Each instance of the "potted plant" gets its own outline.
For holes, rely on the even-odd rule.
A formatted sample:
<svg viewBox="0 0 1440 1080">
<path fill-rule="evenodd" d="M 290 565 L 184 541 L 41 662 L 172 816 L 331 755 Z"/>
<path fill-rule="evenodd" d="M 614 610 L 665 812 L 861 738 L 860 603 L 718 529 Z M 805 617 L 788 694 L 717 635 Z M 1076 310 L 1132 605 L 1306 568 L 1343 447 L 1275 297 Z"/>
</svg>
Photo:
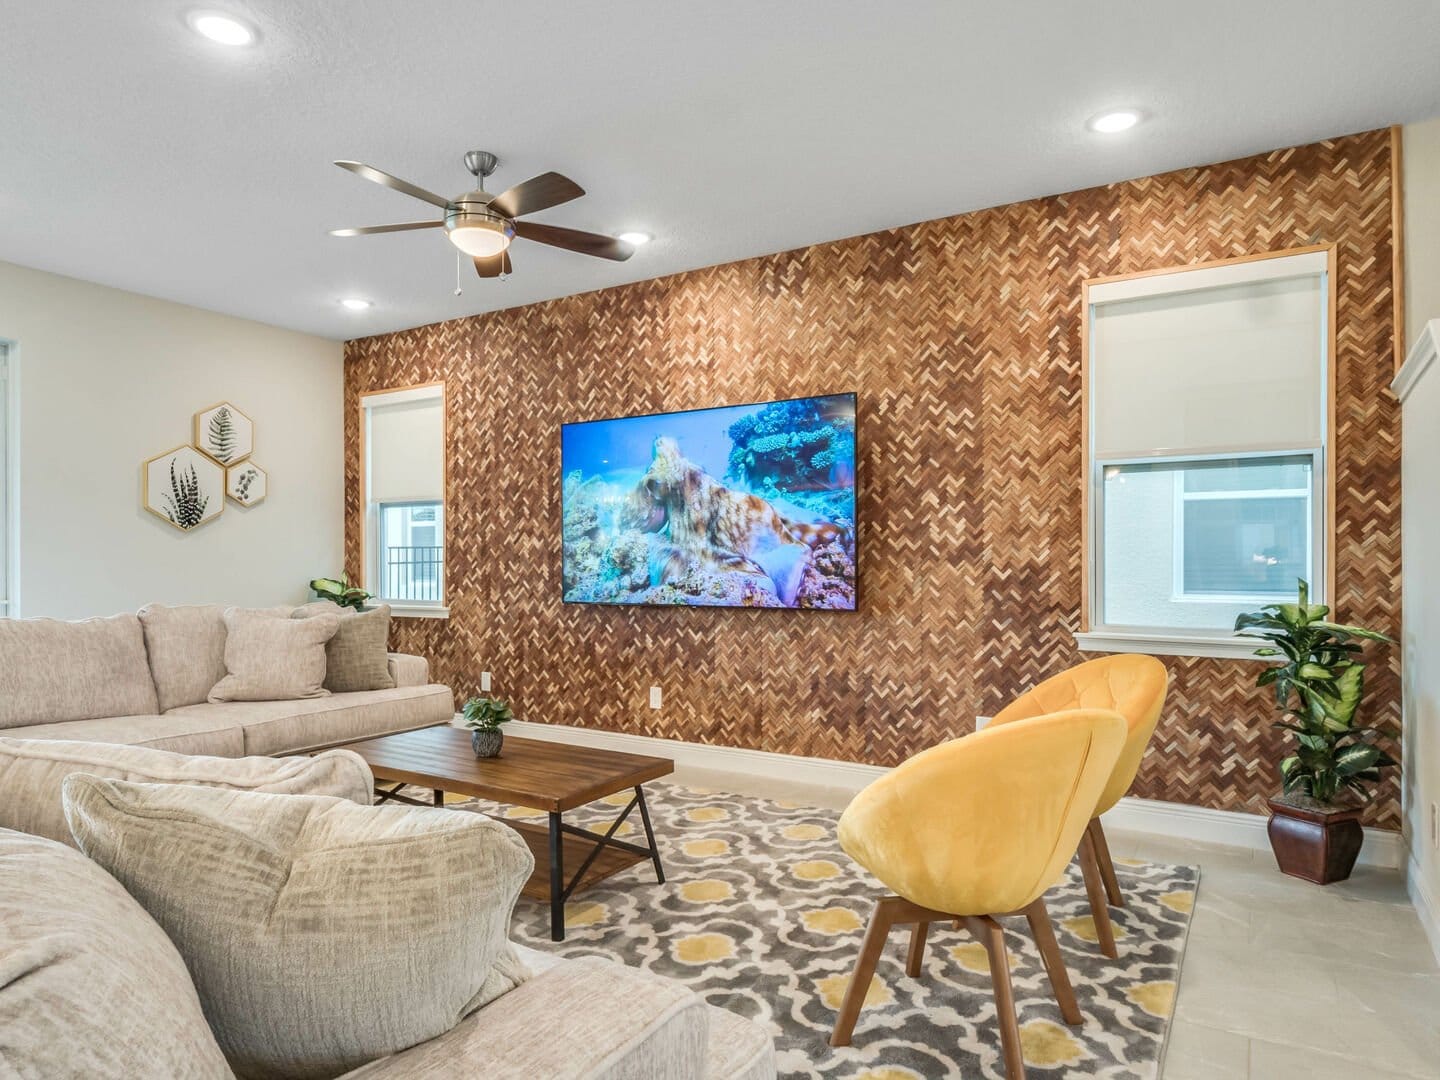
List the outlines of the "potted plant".
<svg viewBox="0 0 1440 1080">
<path fill-rule="evenodd" d="M 1364 839 L 1359 817 L 1383 768 L 1398 763 L 1373 741 L 1384 731 L 1355 724 L 1365 681 L 1358 640 L 1394 642 L 1383 633 L 1328 621 L 1329 607 L 1308 602 L 1308 583 L 1301 579 L 1296 603 L 1272 604 L 1236 618 L 1235 635 L 1265 639 L 1269 644 L 1254 651 L 1256 656 L 1280 659 L 1257 677 L 1256 686 L 1272 686 L 1275 704 L 1285 717 L 1274 725 L 1294 734 L 1295 750 L 1279 762 L 1283 794 L 1268 800 L 1272 815 L 1267 830 L 1281 872 L 1322 884 L 1344 880 L 1350 874 Z"/>
<path fill-rule="evenodd" d="M 473 697 L 466 701 L 462 709 L 463 722 L 461 726 L 470 730 L 472 747 L 477 758 L 491 758 L 499 755 L 503 744 L 503 732 L 499 729 L 501 725 L 513 719 L 512 707 L 505 700 L 483 697 Z"/>
<path fill-rule="evenodd" d="M 338 578 L 318 578 L 310 581 L 309 586 L 320 599 L 330 600 L 341 607 L 360 610 L 373 595 L 360 588 L 350 586 L 347 575 L 342 573 Z"/>
</svg>

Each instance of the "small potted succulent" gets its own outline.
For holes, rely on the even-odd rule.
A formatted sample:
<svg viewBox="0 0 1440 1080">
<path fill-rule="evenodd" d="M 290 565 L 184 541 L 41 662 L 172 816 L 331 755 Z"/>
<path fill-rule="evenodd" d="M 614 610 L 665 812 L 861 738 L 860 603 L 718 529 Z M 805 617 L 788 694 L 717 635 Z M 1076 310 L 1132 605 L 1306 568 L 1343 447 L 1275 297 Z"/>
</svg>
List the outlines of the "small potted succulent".
<svg viewBox="0 0 1440 1080">
<path fill-rule="evenodd" d="M 473 697 L 466 701 L 462 709 L 462 727 L 470 730 L 473 750 L 477 758 L 491 758 L 499 756 L 503 743 L 503 733 L 499 726 L 513 719 L 513 711 L 508 702 L 500 699 L 481 697 Z"/>
<path fill-rule="evenodd" d="M 1346 879 L 1350 874 L 1364 840 L 1359 818 L 1384 768 L 1398 763 L 1374 741 L 1387 732 L 1355 723 L 1363 691 L 1362 647 L 1354 639 L 1394 643 L 1385 633 L 1328 621 L 1329 607 L 1308 602 L 1308 583 L 1301 579 L 1296 603 L 1274 604 L 1236 618 L 1234 634 L 1268 641 L 1254 655 L 1278 661 L 1259 674 L 1256 684 L 1273 688 L 1275 706 L 1285 717 L 1273 725 L 1293 733 L 1297 745 L 1278 765 L 1283 793 L 1267 801 L 1272 813 L 1267 832 L 1281 871 L 1322 885 Z"/>
</svg>

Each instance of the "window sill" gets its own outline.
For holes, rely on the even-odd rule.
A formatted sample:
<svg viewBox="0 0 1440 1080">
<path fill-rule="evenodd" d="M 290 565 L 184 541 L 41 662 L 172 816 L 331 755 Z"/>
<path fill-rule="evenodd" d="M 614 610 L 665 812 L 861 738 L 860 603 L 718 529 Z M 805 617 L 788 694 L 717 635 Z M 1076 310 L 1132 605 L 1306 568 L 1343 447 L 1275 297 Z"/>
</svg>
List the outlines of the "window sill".
<svg viewBox="0 0 1440 1080">
<path fill-rule="evenodd" d="M 416 618 L 449 619 L 449 607 L 434 605 L 411 605 L 389 601 L 377 601 L 381 603 L 386 603 L 390 606 L 392 618 Z"/>
<path fill-rule="evenodd" d="M 1267 658 L 1254 656 L 1254 650 L 1264 645 L 1263 641 L 1251 638 L 1174 634 L 1116 632 L 1112 631 L 1093 631 L 1074 634 L 1078 648 L 1083 652 L 1140 653 L 1157 655 L 1214 657 L 1246 660 L 1270 663 Z"/>
</svg>

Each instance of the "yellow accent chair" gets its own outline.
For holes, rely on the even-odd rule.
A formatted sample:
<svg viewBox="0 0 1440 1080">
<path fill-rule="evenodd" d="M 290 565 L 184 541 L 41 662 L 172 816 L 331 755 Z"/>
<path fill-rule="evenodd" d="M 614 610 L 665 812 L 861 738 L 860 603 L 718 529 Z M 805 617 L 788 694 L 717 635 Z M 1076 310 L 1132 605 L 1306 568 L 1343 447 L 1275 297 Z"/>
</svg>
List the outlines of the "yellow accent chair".
<svg viewBox="0 0 1440 1080">
<path fill-rule="evenodd" d="M 1101 951 L 1112 959 L 1118 955 L 1108 905 L 1125 906 L 1099 816 L 1113 807 L 1130 788 L 1154 732 L 1167 694 L 1168 675 L 1163 663 L 1150 655 L 1120 654 L 1084 662 L 1034 686 L 991 719 L 990 727 L 1057 711 L 1084 708 L 1112 709 L 1125 717 L 1129 729 L 1125 745 L 1080 842 L 1079 857 Z"/>
<path fill-rule="evenodd" d="M 916 755 L 860 792 L 841 816 L 837 830 L 842 848 L 893 892 L 877 901 L 830 1040 L 832 1046 L 847 1046 L 891 927 L 913 924 L 906 969 L 911 978 L 920 975 L 929 923 L 954 921 L 965 926 L 987 951 L 1008 1077 L 1025 1076 L 1004 934 L 998 916 L 1023 913 L 1028 920 L 1065 1022 L 1076 1025 L 1082 1020 L 1042 897 L 1064 872 L 1125 743 L 1126 719 L 1111 709 L 1079 709 L 1019 721 L 950 741 Z"/>
</svg>

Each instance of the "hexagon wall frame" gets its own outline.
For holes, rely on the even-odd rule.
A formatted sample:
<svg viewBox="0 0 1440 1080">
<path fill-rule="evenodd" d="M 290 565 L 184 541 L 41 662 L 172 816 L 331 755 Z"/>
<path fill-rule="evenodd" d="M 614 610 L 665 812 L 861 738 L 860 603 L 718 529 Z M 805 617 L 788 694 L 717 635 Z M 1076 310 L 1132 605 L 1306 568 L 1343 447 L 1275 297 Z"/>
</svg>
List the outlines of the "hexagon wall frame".
<svg viewBox="0 0 1440 1080">
<path fill-rule="evenodd" d="M 193 419 L 193 441 L 195 446 L 219 464 L 226 467 L 240 463 L 250 456 L 254 448 L 254 424 L 250 417 L 228 401 L 222 401 L 196 413 Z"/>
<path fill-rule="evenodd" d="M 142 468 L 143 491 L 142 500 L 145 509 L 182 532 L 189 532 L 219 516 L 225 505 L 225 471 L 201 451 L 190 445 L 181 445 L 146 460 Z"/>
<path fill-rule="evenodd" d="M 264 468 L 250 460 L 230 467 L 226 471 L 226 479 L 225 484 L 227 497 L 238 505 L 246 507 L 257 505 L 265 499 L 268 493 L 268 473 Z"/>
</svg>

